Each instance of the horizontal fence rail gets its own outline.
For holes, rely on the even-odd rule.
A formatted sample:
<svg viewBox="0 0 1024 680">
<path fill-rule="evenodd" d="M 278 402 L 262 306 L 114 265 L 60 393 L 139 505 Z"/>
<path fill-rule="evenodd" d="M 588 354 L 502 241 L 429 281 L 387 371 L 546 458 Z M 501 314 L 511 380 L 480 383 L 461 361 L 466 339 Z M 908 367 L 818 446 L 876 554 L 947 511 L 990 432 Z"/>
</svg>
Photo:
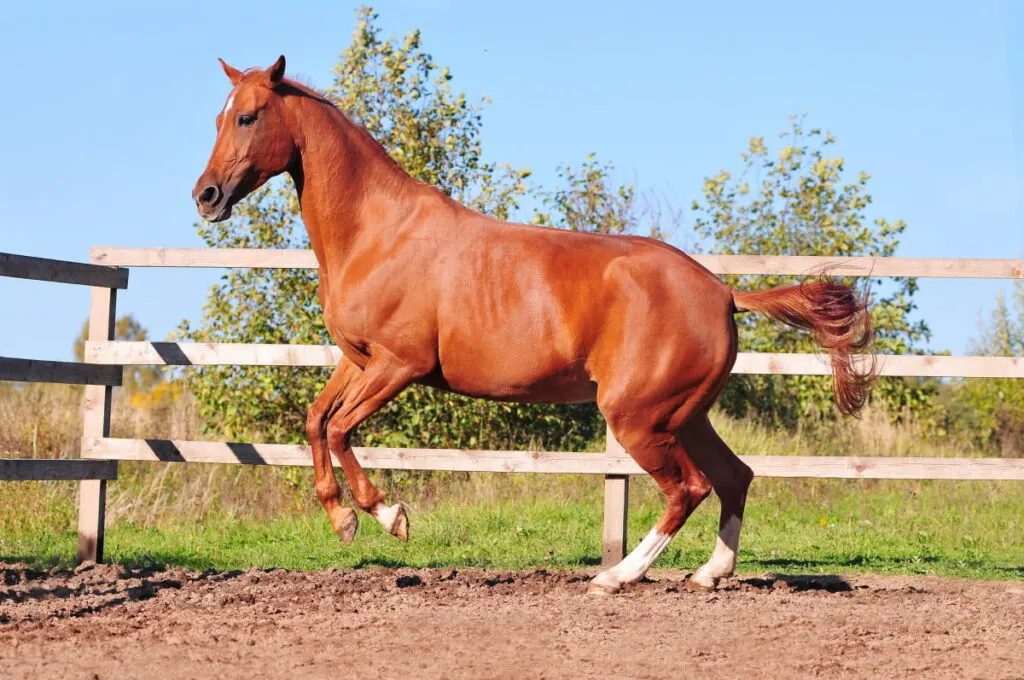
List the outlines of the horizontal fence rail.
<svg viewBox="0 0 1024 680">
<path fill-rule="evenodd" d="M 12 254 L 0 252 L 0 277 L 5 277 L 121 289 L 128 288 L 128 269 L 97 264 L 82 263 Z"/>
<path fill-rule="evenodd" d="M 334 367 L 341 361 L 342 353 L 337 347 L 327 345 L 145 342 L 130 341 L 85 342 L 85 360 L 91 363 L 125 365 L 209 366 L 213 365 L 319 367 Z M 875 355 L 880 375 L 912 377 L 979 377 L 1024 378 L 1024 359 L 1017 357 Z M 741 374 L 788 375 L 831 375 L 831 364 L 828 355 L 805 353 L 739 353 L 732 373 Z"/>
<path fill-rule="evenodd" d="M 37 382 L 90 385 L 120 386 L 122 382 L 122 369 L 120 365 L 102 365 L 98 362 L 88 363 L 49 361 L 0 357 L 0 381 Z"/>
<path fill-rule="evenodd" d="M 1006 259 L 790 256 L 724 255 L 692 254 L 693 258 L 713 272 L 722 275 L 791 275 L 798 276 L 817 273 L 826 268 L 835 275 L 884 277 L 988 278 L 1024 279 L 1024 259 Z M 318 263 L 312 250 L 295 249 L 163 248 L 125 248 L 98 246 L 91 249 L 91 261 L 108 265 L 150 267 L 250 268 L 318 268 Z"/>
<path fill-rule="evenodd" d="M 524 473 L 621 475 L 641 475 L 646 474 L 628 454 L 620 452 L 503 451 L 447 449 L 365 448 L 355 447 L 354 452 L 362 466 L 373 469 Z M 740 456 L 758 476 L 796 478 L 991 480 L 1024 480 L 1024 459 L 973 458 L 878 457 L 783 456 Z M 178 440 L 94 438 L 83 443 L 83 456 L 90 458 L 171 462 L 312 466 L 310 448 L 304 445 L 258 444 Z"/>
<path fill-rule="evenodd" d="M 51 459 L 0 459 L 0 481 L 54 481 L 113 480 L 117 478 L 117 462 L 113 460 Z"/>
</svg>

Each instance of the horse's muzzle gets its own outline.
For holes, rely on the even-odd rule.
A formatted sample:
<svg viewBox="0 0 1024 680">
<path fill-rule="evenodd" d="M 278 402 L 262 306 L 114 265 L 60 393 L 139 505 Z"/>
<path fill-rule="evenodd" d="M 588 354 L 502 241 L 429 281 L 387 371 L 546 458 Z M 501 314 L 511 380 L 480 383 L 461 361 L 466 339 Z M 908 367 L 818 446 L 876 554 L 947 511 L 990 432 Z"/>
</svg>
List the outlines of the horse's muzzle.
<svg viewBox="0 0 1024 680">
<path fill-rule="evenodd" d="M 221 222 L 230 216 L 232 207 L 228 193 L 224 192 L 216 183 L 205 182 L 201 179 L 192 192 L 192 197 L 196 204 L 199 215 L 204 219 L 211 222 Z"/>
</svg>

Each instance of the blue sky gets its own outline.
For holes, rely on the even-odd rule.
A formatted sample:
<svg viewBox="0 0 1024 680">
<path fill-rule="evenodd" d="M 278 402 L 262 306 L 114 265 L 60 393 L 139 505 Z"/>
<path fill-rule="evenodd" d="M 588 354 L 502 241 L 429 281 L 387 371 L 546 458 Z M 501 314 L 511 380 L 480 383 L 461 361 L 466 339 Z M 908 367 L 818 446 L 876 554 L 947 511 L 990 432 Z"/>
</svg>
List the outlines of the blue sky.
<svg viewBox="0 0 1024 680">
<path fill-rule="evenodd" d="M 551 186 L 557 164 L 578 164 L 590 151 L 615 163 L 621 180 L 658 188 L 685 206 L 697 197 L 703 177 L 723 168 L 736 169 L 747 138 L 760 134 L 772 140 L 792 112 L 809 111 L 808 123 L 836 133 L 851 177 L 863 169 L 873 174 L 871 214 L 910 223 L 898 254 L 923 257 L 1016 257 L 1024 253 L 1024 229 L 1020 201 L 1024 173 L 1024 7 L 1011 2 L 816 2 L 760 3 L 615 2 L 604 5 L 590 2 L 375 2 L 386 34 L 401 34 L 418 27 L 437 62 L 452 67 L 457 89 L 494 100 L 485 112 L 484 147 L 489 159 L 532 169 L 538 182 Z M 4 63 L 0 179 L 0 251 L 84 261 L 91 245 L 199 247 L 190 190 L 206 162 L 214 136 L 214 118 L 230 88 L 215 60 L 218 56 L 239 67 L 268 64 L 285 53 L 290 75 L 303 74 L 319 87 L 329 85 L 331 69 L 350 40 L 357 4 L 341 2 L 252 3 L 13 3 L 0 22 L 0 57 Z M 4 313 L 0 355 L 64 360 L 87 313 L 88 292 L 85 288 L 0 279 Z M 132 312 L 160 339 L 183 318 L 197 319 L 207 290 L 219 272 L 134 269 L 118 312 Z M 975 332 L 978 313 L 1006 283 L 923 279 L 918 312 L 935 331 L 931 346 L 963 353 Z"/>
</svg>

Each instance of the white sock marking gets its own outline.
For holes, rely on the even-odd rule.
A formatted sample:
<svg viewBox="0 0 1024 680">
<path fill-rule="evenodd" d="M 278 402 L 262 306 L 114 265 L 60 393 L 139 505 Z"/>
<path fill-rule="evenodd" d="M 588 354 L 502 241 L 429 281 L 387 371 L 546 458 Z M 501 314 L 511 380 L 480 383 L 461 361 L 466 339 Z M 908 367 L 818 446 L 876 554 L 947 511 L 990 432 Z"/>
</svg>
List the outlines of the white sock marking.
<svg viewBox="0 0 1024 680">
<path fill-rule="evenodd" d="M 701 567 L 693 576 L 693 580 L 702 585 L 710 586 L 714 585 L 714 580 L 731 575 L 735 567 L 739 539 L 742 522 L 741 518 L 733 515 L 726 523 L 719 533 L 714 551 L 708 562 Z"/>
<path fill-rule="evenodd" d="M 401 508 L 400 504 L 389 506 L 380 503 L 373 509 L 371 514 L 375 517 L 385 530 L 390 531 Z"/>
<path fill-rule="evenodd" d="M 642 579 L 652 564 L 663 551 L 673 536 L 661 533 L 656 529 L 652 529 L 636 548 L 619 563 L 610 569 L 600 573 L 594 580 L 598 584 L 618 586 L 637 582 Z"/>
</svg>

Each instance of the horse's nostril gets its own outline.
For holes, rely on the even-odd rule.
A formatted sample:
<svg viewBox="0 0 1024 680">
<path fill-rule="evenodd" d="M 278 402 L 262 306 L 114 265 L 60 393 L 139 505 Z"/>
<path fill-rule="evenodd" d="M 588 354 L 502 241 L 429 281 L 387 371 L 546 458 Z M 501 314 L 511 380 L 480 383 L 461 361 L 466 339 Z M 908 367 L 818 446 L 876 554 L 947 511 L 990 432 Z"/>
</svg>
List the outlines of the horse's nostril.
<svg viewBox="0 0 1024 680">
<path fill-rule="evenodd" d="M 197 200 L 200 204 L 207 205 L 214 205 L 219 199 L 220 195 L 220 191 L 216 186 L 210 185 L 203 189 L 197 198 Z"/>
</svg>

